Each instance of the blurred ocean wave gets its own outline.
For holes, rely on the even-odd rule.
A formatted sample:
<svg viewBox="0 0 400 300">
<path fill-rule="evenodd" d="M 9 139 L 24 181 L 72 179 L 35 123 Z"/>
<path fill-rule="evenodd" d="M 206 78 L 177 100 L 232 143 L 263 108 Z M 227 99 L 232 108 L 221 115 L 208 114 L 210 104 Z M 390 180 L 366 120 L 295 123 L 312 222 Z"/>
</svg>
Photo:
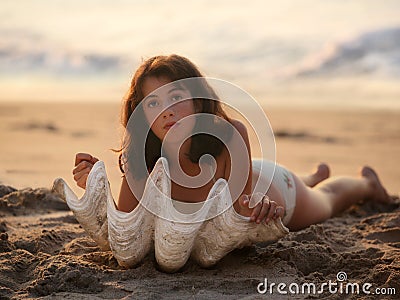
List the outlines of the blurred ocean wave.
<svg viewBox="0 0 400 300">
<path fill-rule="evenodd" d="M 0 30 L 0 73 L 8 75 L 22 73 L 22 74 L 37 73 L 65 76 L 78 76 L 96 73 L 111 72 L 117 72 L 123 67 L 123 58 L 116 55 L 109 55 L 93 52 L 80 52 L 66 48 L 51 42 L 39 34 L 26 30 L 6 30 Z"/>
<path fill-rule="evenodd" d="M 259 78 L 265 75 L 270 79 L 275 77 L 279 79 L 334 77 L 352 77 L 356 76 L 373 77 L 388 77 L 396 80 L 400 78 L 400 27 L 395 27 L 365 32 L 351 39 L 343 41 L 332 41 L 316 52 L 307 53 L 307 48 L 294 42 L 276 39 L 268 41 L 264 39 L 254 41 L 230 50 L 222 51 L 218 49 L 212 52 L 203 52 L 203 59 L 210 64 L 216 60 L 222 70 L 220 74 L 230 77 L 229 73 L 235 73 L 235 78 L 246 77 Z M 130 64 L 135 58 L 117 54 L 108 54 L 100 51 L 82 52 L 64 47 L 50 42 L 43 37 L 28 31 L 14 31 L 0 30 L 0 73 L 7 74 L 38 72 L 52 75 L 67 76 L 77 76 L 91 74 L 103 75 L 113 73 L 122 73 L 131 68 Z M 229 41 L 220 38 L 220 48 L 224 49 L 224 44 L 229 46 Z"/>
<path fill-rule="evenodd" d="M 355 76 L 386 77 L 396 79 L 400 79 L 400 27 L 394 27 L 366 32 L 352 39 L 339 42 L 335 41 L 328 44 L 320 51 L 312 54 L 300 63 L 285 70 L 281 73 L 289 77 L 314 77 L 351 77 Z"/>
</svg>

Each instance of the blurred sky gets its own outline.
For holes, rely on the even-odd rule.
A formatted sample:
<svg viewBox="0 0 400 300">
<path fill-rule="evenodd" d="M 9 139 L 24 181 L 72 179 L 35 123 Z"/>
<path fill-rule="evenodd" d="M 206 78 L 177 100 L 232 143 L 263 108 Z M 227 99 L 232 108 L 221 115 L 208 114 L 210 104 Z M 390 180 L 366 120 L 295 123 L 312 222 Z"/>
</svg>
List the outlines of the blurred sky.
<svg viewBox="0 0 400 300">
<path fill-rule="evenodd" d="M 263 0 L 247 1 L 183 1 L 177 0 L 163 1 L 93 0 L 77 1 L 46 0 L 28 1 L 2 0 L 0 4 L 0 101 L 19 100 L 73 101 L 90 100 L 119 101 L 128 87 L 132 74 L 142 59 L 153 55 L 176 53 L 186 56 L 197 64 L 206 75 L 231 81 L 247 90 L 256 92 L 283 70 L 295 67 L 311 56 L 319 54 L 326 45 L 336 44 L 344 40 L 356 39 L 366 33 L 400 27 L 400 0 L 292 0 L 270 1 Z"/>
</svg>

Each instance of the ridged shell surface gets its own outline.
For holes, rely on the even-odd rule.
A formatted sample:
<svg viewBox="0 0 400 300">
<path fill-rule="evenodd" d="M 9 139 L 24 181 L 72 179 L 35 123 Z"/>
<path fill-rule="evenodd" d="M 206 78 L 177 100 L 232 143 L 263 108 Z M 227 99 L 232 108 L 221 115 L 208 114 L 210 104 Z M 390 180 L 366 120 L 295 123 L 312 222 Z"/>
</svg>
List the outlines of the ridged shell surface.
<svg viewBox="0 0 400 300">
<path fill-rule="evenodd" d="M 147 254 L 154 249 L 157 262 L 162 269 L 167 272 L 174 272 L 182 268 L 190 257 L 203 267 L 212 266 L 227 254 L 234 249 L 260 242 L 274 241 L 284 236 L 289 232 L 280 219 L 265 223 L 258 224 L 249 221 L 248 217 L 241 216 L 234 210 L 226 179 L 218 179 L 210 191 L 207 198 L 194 212 L 184 213 L 176 208 L 176 201 L 171 199 L 171 182 L 169 178 L 168 164 L 166 159 L 161 157 L 157 162 L 146 183 L 143 195 L 137 207 L 129 213 L 117 210 L 110 188 L 103 161 L 99 161 L 94 165 L 87 179 L 85 194 L 79 200 L 64 180 L 59 178 L 54 181 L 53 189 L 65 200 L 78 221 L 91 238 L 104 250 L 110 249 L 120 265 L 126 267 L 132 267 L 140 263 Z"/>
</svg>

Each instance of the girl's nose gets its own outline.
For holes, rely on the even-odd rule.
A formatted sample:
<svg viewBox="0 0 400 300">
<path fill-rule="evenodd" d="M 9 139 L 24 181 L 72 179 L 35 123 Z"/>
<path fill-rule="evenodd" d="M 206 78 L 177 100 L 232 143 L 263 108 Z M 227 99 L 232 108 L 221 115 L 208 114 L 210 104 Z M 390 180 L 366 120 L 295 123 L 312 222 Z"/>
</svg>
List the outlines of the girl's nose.
<svg viewBox="0 0 400 300">
<path fill-rule="evenodd" d="M 167 107 L 163 112 L 162 115 L 164 119 L 168 117 L 174 116 L 175 115 L 172 106 Z"/>
</svg>

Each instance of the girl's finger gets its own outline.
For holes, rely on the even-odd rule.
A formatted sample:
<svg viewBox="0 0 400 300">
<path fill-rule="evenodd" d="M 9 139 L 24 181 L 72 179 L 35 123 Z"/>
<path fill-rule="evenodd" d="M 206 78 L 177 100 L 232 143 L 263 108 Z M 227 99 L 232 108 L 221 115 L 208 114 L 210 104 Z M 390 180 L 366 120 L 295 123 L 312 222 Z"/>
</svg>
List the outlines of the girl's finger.
<svg viewBox="0 0 400 300">
<path fill-rule="evenodd" d="M 87 161 L 83 161 L 79 163 L 73 170 L 73 174 L 75 174 L 87 168 L 91 169 L 93 166 L 94 165 Z"/>
<path fill-rule="evenodd" d="M 266 217 L 266 221 L 264 222 L 268 223 L 274 215 L 276 211 L 277 203 L 274 201 L 270 201 L 270 207 L 268 213 Z"/>
<path fill-rule="evenodd" d="M 88 161 L 90 162 L 94 157 L 91 155 L 87 153 L 77 153 L 75 159 L 75 166 L 76 166 L 82 161 Z"/>
<path fill-rule="evenodd" d="M 85 189 L 86 187 L 86 183 L 88 175 L 89 174 L 85 174 L 77 181 L 77 185 L 82 188 Z"/>
<path fill-rule="evenodd" d="M 264 195 L 262 193 L 258 192 L 256 193 L 255 193 L 251 195 L 251 199 L 250 199 L 248 207 L 250 208 L 254 208 L 255 207 L 260 203 L 264 200 L 263 199 Z"/>
<path fill-rule="evenodd" d="M 98 160 L 99 162 L 99 159 L 95 157 L 92 156 L 92 159 L 89 161 L 93 164 L 95 164 Z"/>
<path fill-rule="evenodd" d="M 274 217 L 272 218 L 276 219 L 280 217 L 281 218 L 283 218 L 284 214 L 284 208 L 281 206 L 277 206 L 276 210 L 275 211 Z"/>
<path fill-rule="evenodd" d="M 259 215 L 263 205 L 261 204 L 263 203 L 259 203 L 255 208 L 254 207 L 251 215 L 250 218 L 251 221 L 255 221 L 258 216 Z"/>
<path fill-rule="evenodd" d="M 84 169 L 80 171 L 74 175 L 74 180 L 78 182 L 82 177 L 86 175 L 87 177 L 88 175 L 89 174 L 91 169 L 89 168 L 85 168 L 87 169 Z"/>
<path fill-rule="evenodd" d="M 240 204 L 243 206 L 247 207 L 249 203 L 249 199 L 248 195 L 244 194 L 243 194 L 240 199 Z"/>
<path fill-rule="evenodd" d="M 266 197 L 265 196 L 262 203 L 262 207 L 257 219 L 256 223 L 258 223 L 258 224 L 264 219 L 268 212 L 270 208 L 270 202 L 268 198 Z"/>
</svg>

